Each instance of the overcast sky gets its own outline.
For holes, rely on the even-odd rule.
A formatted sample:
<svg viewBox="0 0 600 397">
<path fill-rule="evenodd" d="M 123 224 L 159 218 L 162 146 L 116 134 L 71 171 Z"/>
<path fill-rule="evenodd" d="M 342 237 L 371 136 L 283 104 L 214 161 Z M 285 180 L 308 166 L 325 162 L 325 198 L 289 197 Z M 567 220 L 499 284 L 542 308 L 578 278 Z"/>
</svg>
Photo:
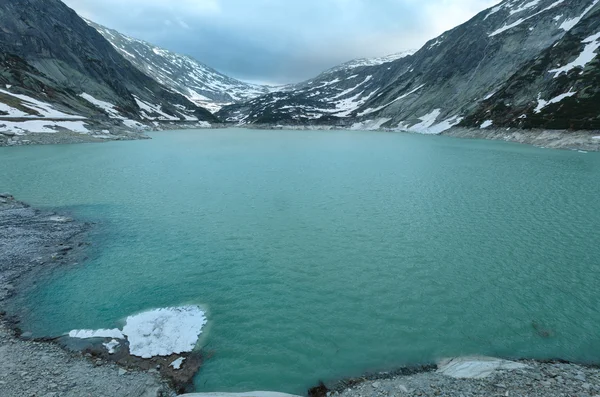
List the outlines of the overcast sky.
<svg viewBox="0 0 600 397">
<path fill-rule="evenodd" d="M 428 40 L 457 25 L 466 21 L 477 13 L 499 2 L 499 0 L 62 0 L 84 17 L 123 33 L 190 56 L 228 75 L 247 81 L 276 84 L 297 82 L 310 78 L 331 67 L 355 58 L 381 56 L 420 47 Z"/>
</svg>

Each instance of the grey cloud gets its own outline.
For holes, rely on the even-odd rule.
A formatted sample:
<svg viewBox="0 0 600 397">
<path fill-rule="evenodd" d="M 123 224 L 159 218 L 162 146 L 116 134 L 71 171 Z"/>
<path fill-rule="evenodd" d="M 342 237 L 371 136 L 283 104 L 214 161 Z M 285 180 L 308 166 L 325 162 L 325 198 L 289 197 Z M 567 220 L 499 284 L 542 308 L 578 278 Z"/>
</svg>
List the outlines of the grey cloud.
<svg viewBox="0 0 600 397">
<path fill-rule="evenodd" d="M 218 0 L 63 0 L 83 16 L 127 34 L 193 57 L 220 71 L 241 79 L 277 83 L 295 82 L 310 78 L 328 68 L 355 58 L 380 56 L 416 47 L 496 2 L 490 0 Z"/>
</svg>

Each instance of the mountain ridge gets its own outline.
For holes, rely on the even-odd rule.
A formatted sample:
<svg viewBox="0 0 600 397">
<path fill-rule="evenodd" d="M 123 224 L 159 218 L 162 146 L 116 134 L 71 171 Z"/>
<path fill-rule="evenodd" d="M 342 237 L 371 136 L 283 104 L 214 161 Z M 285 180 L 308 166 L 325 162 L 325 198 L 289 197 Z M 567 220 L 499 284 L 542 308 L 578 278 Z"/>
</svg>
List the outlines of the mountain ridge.
<svg viewBox="0 0 600 397">
<path fill-rule="evenodd" d="M 486 120 L 477 125 L 471 114 L 478 112 L 479 104 L 490 96 L 523 67 L 536 58 L 596 12 L 600 6 L 598 0 L 505 0 L 499 4 L 481 12 L 465 23 L 454 28 L 431 40 L 415 53 L 386 64 L 358 67 L 351 73 L 342 72 L 325 73 L 312 80 L 315 88 L 302 87 L 281 93 L 274 93 L 222 109 L 217 115 L 225 121 L 241 124 L 331 125 L 348 128 L 370 124 L 372 128 L 382 128 L 427 133 L 440 133 L 454 126 L 480 128 Z M 584 117 L 588 119 L 597 117 L 600 111 L 592 108 Z M 543 127 L 551 124 L 523 123 L 523 128 Z M 591 25 L 586 27 L 590 36 L 596 33 Z M 580 123 L 580 127 L 597 125 Z"/>
<path fill-rule="evenodd" d="M 13 0 L 0 3 L 0 35 L 2 70 L 0 82 L 4 87 L 0 93 L 0 130 L 20 134 L 28 132 L 54 132 L 58 130 L 69 130 L 79 132 L 142 129 L 165 123 L 196 122 L 200 124 L 217 123 L 218 119 L 208 112 L 180 95 L 169 90 L 136 69 L 118 53 L 96 30 L 90 27 L 72 10 L 59 0 Z M 67 118 L 80 120 L 68 123 L 55 121 Z"/>
<path fill-rule="evenodd" d="M 174 52 L 142 40 L 131 37 L 87 19 L 83 20 L 99 32 L 119 53 L 139 70 L 155 80 L 187 98 L 191 101 L 212 111 L 216 111 L 225 105 L 244 101 L 280 89 L 281 87 L 251 84 L 236 79 L 223 74 L 192 57 Z"/>
</svg>

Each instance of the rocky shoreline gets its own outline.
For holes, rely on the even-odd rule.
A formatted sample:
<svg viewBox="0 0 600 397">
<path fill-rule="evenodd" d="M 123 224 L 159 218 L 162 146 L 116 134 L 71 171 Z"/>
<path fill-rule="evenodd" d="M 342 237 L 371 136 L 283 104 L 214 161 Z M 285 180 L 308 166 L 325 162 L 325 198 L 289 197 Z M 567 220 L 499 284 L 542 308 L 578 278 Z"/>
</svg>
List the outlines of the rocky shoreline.
<svg viewBox="0 0 600 397">
<path fill-rule="evenodd" d="M 435 365 L 401 369 L 394 372 L 382 373 L 341 381 L 329 386 L 322 384 L 310 390 L 310 397 L 349 397 L 424 396 L 498 396 L 561 397 L 571 396 L 584 397 L 600 397 L 600 369 L 596 366 L 587 366 L 557 361 L 546 362 L 530 360 L 510 361 L 486 357 L 465 357 L 443 361 Z"/>
<path fill-rule="evenodd" d="M 461 128 L 455 127 L 441 133 L 441 135 L 459 138 L 474 139 L 499 140 L 536 146 L 551 149 L 577 150 L 595 152 L 600 151 L 600 131 L 577 131 L 555 130 L 530 130 L 508 129 L 483 129 Z"/>
<path fill-rule="evenodd" d="M 593 152 L 600 152 L 600 131 L 535 130 L 507 129 L 496 129 L 492 128 L 482 129 L 453 127 L 437 135 L 468 139 L 499 140 L 536 146 L 551 149 L 575 150 Z M 18 135 L 8 132 L 0 132 L 0 147 L 9 146 L 93 143 L 124 140 L 140 140 L 152 139 L 143 132 L 119 131 L 113 133 L 96 135 L 92 134 L 82 134 L 66 131 L 62 131 L 54 133 L 31 133 L 24 135 Z M 271 130 L 352 130 L 352 126 L 320 125 L 271 125 L 255 124 L 239 126 L 235 125 L 220 124 L 211 126 L 210 129 L 224 128 L 260 129 Z M 196 129 L 200 127 L 194 124 L 181 124 L 173 125 L 165 124 L 148 131 Z M 413 133 L 409 131 L 403 131 L 381 128 L 366 130 L 401 133 Z"/>
<path fill-rule="evenodd" d="M 150 139 L 148 136 L 140 132 L 116 134 L 83 134 L 67 131 L 61 131 L 52 133 L 30 133 L 22 135 L 18 135 L 8 132 L 0 132 L 0 147 L 7 146 L 47 145 L 58 144 L 100 143 L 111 141 L 137 140 Z"/>
<path fill-rule="evenodd" d="M 431 134 L 468 139 L 499 140 L 530 145 L 550 149 L 575 150 L 594 152 L 600 151 L 600 131 L 539 130 L 533 129 L 529 130 L 517 129 L 471 128 L 453 127 L 439 134 Z M 364 129 L 356 129 L 349 125 L 257 125 L 246 125 L 239 128 L 277 130 L 355 130 L 360 131 Z M 378 131 L 394 133 L 418 133 L 386 128 L 367 129 L 367 131 Z"/>
<path fill-rule="evenodd" d="M 70 218 L 53 213 L 36 210 L 4 193 L 0 193 L 0 306 L 0 384 L 0 396 L 7 397 L 38 396 L 137 396 L 150 397 L 175 395 L 174 390 L 154 367 L 149 371 L 123 357 L 119 357 L 119 366 L 114 358 L 94 352 L 93 345 L 86 349 L 73 351 L 60 347 L 56 340 L 50 341 L 32 340 L 30 335 L 20 332 L 18 315 L 6 312 L 10 300 L 17 294 L 24 293 L 38 278 L 60 266 L 76 266 L 85 256 L 85 236 L 91 225 L 74 221 Z"/>
</svg>

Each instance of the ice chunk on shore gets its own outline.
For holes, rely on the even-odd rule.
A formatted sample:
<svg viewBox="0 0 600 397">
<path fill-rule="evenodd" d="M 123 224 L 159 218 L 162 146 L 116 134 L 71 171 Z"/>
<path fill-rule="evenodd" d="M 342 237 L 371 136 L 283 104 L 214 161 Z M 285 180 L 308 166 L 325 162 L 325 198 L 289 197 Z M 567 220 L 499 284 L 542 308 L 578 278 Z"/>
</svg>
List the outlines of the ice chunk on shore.
<svg viewBox="0 0 600 397">
<path fill-rule="evenodd" d="M 185 359 L 184 357 L 180 357 L 171 363 L 170 366 L 174 368 L 175 370 L 179 370 Z"/>
<path fill-rule="evenodd" d="M 82 339 L 99 338 L 103 338 L 124 339 L 123 333 L 118 329 L 100 329 L 98 330 L 73 330 L 69 332 L 69 337 L 74 338 Z"/>
<path fill-rule="evenodd" d="M 128 317 L 122 333 L 127 336 L 130 346 L 130 354 L 144 358 L 150 358 L 156 356 L 166 356 L 176 353 L 189 352 L 193 350 L 207 320 L 204 312 L 197 305 L 180 307 L 157 309 Z"/>
<path fill-rule="evenodd" d="M 115 348 L 120 345 L 120 342 L 115 339 L 112 339 L 111 341 L 107 343 L 103 343 L 103 345 L 107 350 L 109 354 L 114 354 L 115 352 Z"/>
<path fill-rule="evenodd" d="M 490 357 L 479 356 L 473 357 L 464 357 L 442 360 L 438 365 L 438 372 L 450 377 L 462 379 L 480 379 L 488 377 L 497 370 L 512 370 L 529 368 L 527 365 L 516 362 Z"/>
</svg>

